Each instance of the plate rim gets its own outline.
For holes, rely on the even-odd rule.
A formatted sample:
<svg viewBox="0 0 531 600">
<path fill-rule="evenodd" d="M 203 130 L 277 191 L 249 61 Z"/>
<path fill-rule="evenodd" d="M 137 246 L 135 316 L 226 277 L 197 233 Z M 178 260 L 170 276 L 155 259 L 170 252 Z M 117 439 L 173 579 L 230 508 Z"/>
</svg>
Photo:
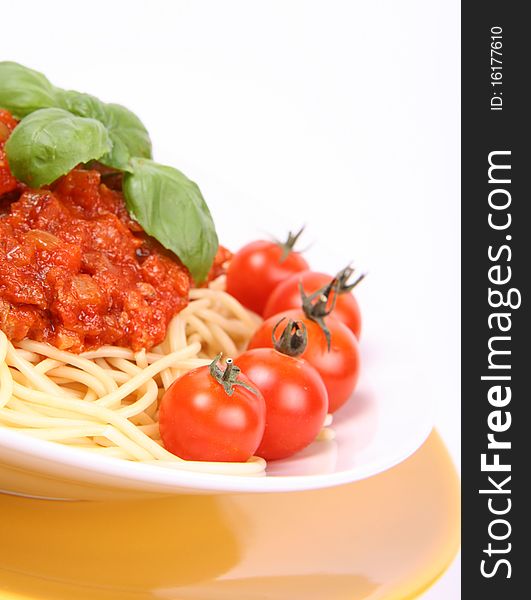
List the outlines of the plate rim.
<svg viewBox="0 0 531 600">
<path fill-rule="evenodd" d="M 94 478 L 105 476 L 136 484 L 135 489 L 144 485 L 164 487 L 166 492 L 180 492 L 184 490 L 202 492 L 233 492 L 251 493 L 292 492 L 327 488 L 362 480 L 385 471 L 402 462 L 420 448 L 429 436 L 433 428 L 433 423 L 426 419 L 422 428 L 418 428 L 415 436 L 410 438 L 400 453 L 385 456 L 382 460 L 374 460 L 362 465 L 332 473 L 296 475 L 277 475 L 253 476 L 216 474 L 174 470 L 154 465 L 148 465 L 106 456 L 95 456 L 80 449 L 64 447 L 52 441 L 37 439 L 0 426 L 0 463 L 14 465 L 13 461 L 6 463 L 2 460 L 3 450 L 14 451 L 20 456 L 19 467 L 28 459 L 37 458 L 50 464 L 50 470 L 56 470 L 62 466 L 79 468 L 81 477 L 75 481 L 94 484 Z M 154 491 L 146 488 L 146 492 Z M 29 469 L 24 465 L 24 471 Z"/>
</svg>

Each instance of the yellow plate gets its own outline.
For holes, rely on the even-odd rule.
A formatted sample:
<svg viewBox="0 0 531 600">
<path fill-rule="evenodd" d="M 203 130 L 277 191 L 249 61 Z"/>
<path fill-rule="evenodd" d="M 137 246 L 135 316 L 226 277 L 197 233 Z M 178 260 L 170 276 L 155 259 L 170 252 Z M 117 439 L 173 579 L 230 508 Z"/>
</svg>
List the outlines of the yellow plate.
<svg viewBox="0 0 531 600">
<path fill-rule="evenodd" d="M 388 471 L 365 481 L 326 490 L 284 494 L 204 496 L 183 496 L 148 500 L 104 502 L 53 502 L 0 495 L 0 599 L 5 600 L 138 600 L 142 599 L 175 600 L 400 600 L 417 596 L 445 570 L 459 546 L 459 486 L 455 470 L 438 434 L 433 432 L 427 442 L 408 460 Z"/>
</svg>

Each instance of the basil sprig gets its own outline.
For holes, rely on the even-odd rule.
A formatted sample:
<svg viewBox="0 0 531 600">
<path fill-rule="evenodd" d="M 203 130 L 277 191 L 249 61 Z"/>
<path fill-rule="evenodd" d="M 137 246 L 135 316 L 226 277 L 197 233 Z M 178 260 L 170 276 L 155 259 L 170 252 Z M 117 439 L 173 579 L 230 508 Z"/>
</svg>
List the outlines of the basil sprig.
<svg viewBox="0 0 531 600">
<path fill-rule="evenodd" d="M 95 156 L 91 157 L 110 167 L 122 170 L 129 170 L 129 162 L 132 157 L 152 158 L 151 143 L 147 129 L 136 115 L 124 107 L 117 104 L 108 104 L 91 95 L 59 88 L 52 85 L 44 75 L 13 62 L 0 62 L 0 107 L 9 110 L 16 117 L 22 119 L 34 111 L 45 108 L 58 108 L 66 110 L 77 116 L 95 119 L 101 122 L 107 130 L 112 146 L 104 156 Z"/>
<path fill-rule="evenodd" d="M 97 159 L 104 165 L 124 171 L 130 171 L 130 159 L 134 157 L 152 158 L 151 143 L 148 132 L 138 117 L 126 108 L 117 104 L 107 104 L 90 95 L 73 91 L 57 90 L 56 97 L 59 105 L 74 114 L 83 117 L 89 117 L 99 120 L 106 128 L 112 143 L 112 148 L 107 154 Z"/>
<path fill-rule="evenodd" d="M 218 248 L 218 240 L 211 214 L 198 186 L 177 169 L 159 164 L 147 159 L 136 158 L 131 160 L 133 172 L 124 174 L 123 189 L 127 207 L 130 213 L 142 226 L 145 231 L 157 239 L 161 244 L 175 253 L 188 268 L 196 282 L 202 282 L 206 277 Z"/>
<path fill-rule="evenodd" d="M 16 118 L 20 119 L 41 108 L 57 107 L 56 94 L 56 89 L 43 74 L 13 62 L 0 62 L 0 107 L 9 110 Z"/>
<path fill-rule="evenodd" d="M 188 269 L 197 284 L 202 283 L 208 274 L 218 247 L 218 240 L 211 214 L 197 185 L 176 169 L 151 161 L 151 144 L 148 132 L 138 117 L 121 105 L 104 103 L 93 96 L 73 91 L 63 90 L 52 85 L 44 75 L 13 62 L 0 62 L 0 108 L 8 109 L 13 115 L 21 120 L 6 143 L 5 150 L 11 170 L 18 179 L 34 187 L 51 183 L 77 165 L 94 160 L 124 172 L 123 191 L 128 210 L 146 232 L 176 254 Z"/>
<path fill-rule="evenodd" d="M 52 182 L 69 171 L 77 165 L 100 157 L 111 150 L 112 144 L 106 129 L 100 122 L 94 119 L 78 117 L 65 110 L 54 108 L 48 108 L 35 111 L 23 119 L 10 136 L 5 146 L 11 171 L 16 178 L 36 188 Z"/>
</svg>

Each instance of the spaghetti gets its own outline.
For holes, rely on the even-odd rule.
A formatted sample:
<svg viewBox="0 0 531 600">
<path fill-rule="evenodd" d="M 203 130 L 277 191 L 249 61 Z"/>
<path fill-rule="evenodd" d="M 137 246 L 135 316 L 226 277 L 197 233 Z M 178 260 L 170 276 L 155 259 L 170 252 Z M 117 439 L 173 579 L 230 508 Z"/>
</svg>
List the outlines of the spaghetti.
<svg viewBox="0 0 531 600">
<path fill-rule="evenodd" d="M 27 339 L 12 344 L 0 329 L 0 424 L 30 436 L 57 442 L 99 454 L 178 469 L 215 473 L 251 475 L 263 473 L 266 461 L 255 456 L 245 463 L 186 461 L 165 450 L 161 442 L 157 418 L 159 402 L 165 391 L 177 377 L 194 368 L 206 365 L 220 352 L 234 357 L 243 351 L 259 322 L 259 318 L 245 309 L 232 297 L 223 291 L 224 282 L 221 276 L 206 288 L 190 290 L 190 304 L 171 320 L 165 340 L 149 352 L 143 350 L 136 352 L 124 347 L 106 346 L 79 355 L 60 350 L 48 344 Z"/>
<path fill-rule="evenodd" d="M 152 195 L 141 193 L 139 218 L 149 214 L 147 231 L 126 206 L 137 203 L 136 190 L 142 188 L 142 160 L 128 176 L 98 163 L 77 167 L 53 181 L 49 172 L 40 181 L 47 186 L 37 189 L 27 186 L 36 182 L 31 172 L 32 160 L 25 161 L 30 170 L 14 177 L 3 157 L 9 135 L 23 139 L 27 119 L 19 123 L 8 111 L 0 110 L 0 425 L 27 435 L 106 456 L 179 469 L 215 473 L 256 475 L 264 473 L 265 460 L 256 456 L 243 463 L 186 461 L 164 449 L 157 420 L 161 398 L 174 381 L 188 371 L 208 365 L 219 354 L 236 357 L 244 351 L 261 320 L 224 291 L 224 273 L 231 253 L 217 244 L 214 226 L 199 189 L 180 172 L 149 161 L 149 176 L 161 181 L 170 177 L 172 187 L 184 190 L 194 208 L 175 230 L 161 226 L 158 207 L 147 210 Z M 183 235 L 184 257 L 201 242 L 201 264 L 181 262 L 174 254 L 173 235 Z M 189 217 L 197 213 L 201 236 L 188 235 Z M 194 281 L 211 281 L 208 288 L 189 289 Z M 318 438 L 331 439 L 332 432 L 324 428 Z M 10 63 L 7 68 L 19 71 L 25 68 Z M 159 232 L 162 238 L 152 237 L 145 232 Z M 122 189 L 124 180 L 132 184 Z"/>
</svg>

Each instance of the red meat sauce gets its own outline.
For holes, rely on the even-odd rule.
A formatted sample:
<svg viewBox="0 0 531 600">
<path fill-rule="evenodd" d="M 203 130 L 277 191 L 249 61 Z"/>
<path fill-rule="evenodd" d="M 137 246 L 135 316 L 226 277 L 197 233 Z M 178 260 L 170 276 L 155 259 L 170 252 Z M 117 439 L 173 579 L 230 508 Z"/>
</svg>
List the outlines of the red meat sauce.
<svg viewBox="0 0 531 600">
<path fill-rule="evenodd" d="M 163 341 L 170 318 L 187 306 L 191 279 L 189 272 L 174 255 L 144 233 L 139 225 L 129 217 L 121 192 L 102 183 L 102 173 L 97 170 L 75 169 L 46 189 L 31 189 L 16 181 L 11 174 L 2 148 L 16 121 L 5 111 L 0 111 L 0 328 L 13 342 L 27 338 L 48 342 L 61 349 L 77 353 L 106 344 L 126 346 L 135 350 L 148 349 Z M 211 279 L 224 271 L 222 265 L 231 255 L 221 246 L 210 274 Z"/>
</svg>

